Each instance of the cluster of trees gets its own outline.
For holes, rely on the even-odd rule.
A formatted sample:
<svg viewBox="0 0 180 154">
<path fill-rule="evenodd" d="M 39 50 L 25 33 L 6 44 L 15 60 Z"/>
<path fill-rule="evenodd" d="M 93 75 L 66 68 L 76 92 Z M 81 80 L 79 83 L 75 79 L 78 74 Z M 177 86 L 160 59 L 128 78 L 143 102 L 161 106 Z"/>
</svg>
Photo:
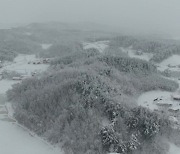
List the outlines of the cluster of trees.
<svg viewBox="0 0 180 154">
<path fill-rule="evenodd" d="M 83 61 L 84 63 L 88 63 L 87 59 L 90 60 L 88 59 L 100 56 L 100 52 L 96 49 L 91 48 L 93 49 L 88 49 L 84 51 L 79 51 L 67 54 L 65 55 L 67 56 L 62 56 L 54 59 L 51 61 L 51 65 L 53 68 L 57 67 L 61 66 L 60 67 L 64 66 L 71 65 L 74 67 L 78 65 L 82 65 Z"/>
<path fill-rule="evenodd" d="M 48 58 L 57 57 L 64 57 L 70 54 L 76 53 L 77 52 L 81 52 L 83 49 L 82 45 L 80 43 L 76 42 L 69 42 L 67 43 L 62 43 L 54 44 L 48 49 L 44 51 L 42 51 L 38 54 L 42 57 Z"/>
<path fill-rule="evenodd" d="M 17 56 L 17 53 L 9 49 L 5 49 L 0 47 L 0 61 L 13 61 L 16 56 Z"/>
<path fill-rule="evenodd" d="M 28 36 L 24 34 L 25 32 L 17 30 L 18 29 L 13 29 L 9 30 L 0 30 L 0 56 L 1 60 L 6 60 L 11 61 L 16 57 L 18 53 L 25 54 L 33 54 L 39 52 L 41 49 L 41 47 L 39 43 L 34 41 L 35 40 L 31 40 Z"/>
<path fill-rule="evenodd" d="M 14 78 L 12 77 L 21 77 L 21 74 L 15 71 L 9 71 L 5 70 L 1 72 L 2 74 L 2 78 L 5 79 L 10 79 L 10 80 Z"/>
<path fill-rule="evenodd" d="M 148 53 L 153 53 L 153 58 L 152 56 L 151 61 L 157 62 L 158 63 L 169 57 L 173 54 L 180 54 L 180 44 L 179 42 L 165 39 L 166 40 L 160 39 L 156 39 L 139 37 L 125 36 L 121 36 L 111 39 L 110 46 L 116 48 L 121 47 L 128 48 L 126 47 L 131 47 L 135 50 L 136 50 Z"/>
<path fill-rule="evenodd" d="M 111 66 L 113 66 L 117 69 L 122 72 L 129 72 L 129 73 L 131 72 L 136 73 L 147 74 L 156 72 L 156 67 L 154 65 L 143 60 L 137 59 L 133 59 L 126 57 L 110 56 L 103 56 L 100 60 L 106 63 Z"/>
<path fill-rule="evenodd" d="M 125 153 L 132 153 L 137 150 L 138 152 L 139 147 L 141 147 L 144 142 L 150 142 L 155 140 L 156 136 L 164 131 L 163 128 L 167 132 L 171 130 L 170 128 L 170 124 L 168 120 L 159 116 L 158 114 L 151 112 L 144 108 L 139 107 L 128 110 L 125 111 L 127 112 L 119 112 L 118 116 L 117 116 L 115 121 L 112 125 L 102 128 L 101 133 L 101 137 L 104 149 L 108 149 L 106 150 L 110 152 Z M 159 150 L 159 153 L 163 153 L 164 151 Z M 148 143 L 151 144 L 152 146 L 152 143 Z"/>
<path fill-rule="evenodd" d="M 110 42 L 110 46 L 122 47 L 126 48 L 131 46 L 137 41 L 136 38 L 135 38 L 131 36 L 120 36 L 113 38 Z"/>
<path fill-rule="evenodd" d="M 164 134 L 163 131 L 170 128 L 168 120 L 164 119 L 158 115 L 143 108 L 139 107 L 134 108 L 136 104 L 133 99 L 137 94 L 143 91 L 158 89 L 173 91 L 179 86 L 175 82 L 162 78 L 158 75 L 154 66 L 146 61 L 107 55 L 101 55 L 95 50 L 91 50 L 82 54 L 70 54 L 62 58 L 58 58 L 51 63 L 51 71 L 45 74 L 40 78 L 35 78 L 23 80 L 21 84 L 14 85 L 12 89 L 7 92 L 8 100 L 14 102 L 15 110 L 15 117 L 19 122 L 40 135 L 46 137 L 51 143 L 58 143 L 62 145 L 66 153 L 82 154 L 86 153 L 103 154 L 107 152 L 119 152 L 124 153 L 135 152 L 139 149 L 144 147 L 144 143 L 155 141 L 158 135 Z M 107 119 L 107 125 L 102 123 L 103 119 Z M 64 67 L 57 67 L 63 63 Z"/>
<path fill-rule="evenodd" d="M 170 45 L 172 44 L 168 45 L 170 44 L 167 44 L 163 46 L 162 47 L 157 49 L 156 53 L 152 58 L 151 60 L 160 63 L 158 62 L 162 62 L 165 58 L 166 59 L 174 54 L 180 54 L 180 45 L 178 44 Z"/>
<path fill-rule="evenodd" d="M 103 55 L 95 49 L 89 49 L 84 51 L 82 46 L 75 41 L 78 31 L 74 30 L 73 31 L 61 30 L 54 25 L 50 24 L 34 24 L 22 29 L 16 29 L 15 35 L 22 40 L 11 41 L 6 44 L 12 51 L 21 52 L 30 52 L 34 49 L 41 51 L 39 55 L 43 57 L 56 57 L 52 62 L 48 71 L 40 76 L 24 80 L 19 84 L 14 85 L 12 89 L 7 92 L 8 100 L 14 102 L 15 112 L 15 118 L 22 124 L 39 135 L 47 138 L 50 142 L 62 145 L 64 149 L 65 153 L 84 154 L 103 154 L 108 152 L 129 153 L 140 153 L 148 147 L 150 152 L 148 153 L 156 153 L 163 154 L 167 151 L 160 150 L 166 145 L 161 143 L 164 136 L 171 131 L 170 124 L 166 117 L 137 106 L 134 99 L 138 94 L 146 91 L 162 89 L 161 90 L 173 91 L 178 88 L 178 84 L 173 81 L 162 78 L 158 73 L 155 66 L 152 63 L 137 59 L 132 59 L 124 55 L 119 49 L 119 47 L 127 47 L 131 46 L 135 49 L 154 54 L 153 61 L 159 62 L 172 53 L 179 51 L 177 45 L 164 45 L 165 43 L 161 41 L 154 41 L 146 39 L 127 36 L 122 36 L 114 38 L 110 41 L 110 45 Z M 44 43 L 52 43 L 53 45 L 48 49 L 43 51 L 38 48 L 40 46 L 31 42 Z M 32 35 L 26 36 L 24 41 L 21 33 L 31 29 Z M 3 72 L 8 78 L 12 73 Z M 62 40 L 62 36 L 67 36 Z M 107 37 L 103 36 L 100 40 Z M 26 42 L 19 45 L 18 44 L 22 42 Z M 102 122 L 106 119 L 106 123 Z"/>
<path fill-rule="evenodd" d="M 60 23 L 51 22 L 47 23 L 36 23 L 32 24 L 22 27 L 14 28 L 7 30 L 0 30 L 0 60 L 3 61 L 7 60 L 12 62 L 15 57 L 16 57 L 18 53 L 29 54 L 36 54 L 42 57 L 48 57 L 48 58 L 60 56 L 65 56 L 73 52 L 80 51 L 82 51 L 82 47 L 80 43 L 78 42 L 82 42 L 81 43 L 85 40 L 92 38 L 97 39 L 99 38 L 101 40 L 105 38 L 111 37 L 114 35 L 110 33 L 108 33 L 95 31 L 82 31 L 81 28 L 71 25 Z M 47 50 L 43 50 L 41 46 L 41 44 L 52 44 L 51 48 Z"/>
</svg>

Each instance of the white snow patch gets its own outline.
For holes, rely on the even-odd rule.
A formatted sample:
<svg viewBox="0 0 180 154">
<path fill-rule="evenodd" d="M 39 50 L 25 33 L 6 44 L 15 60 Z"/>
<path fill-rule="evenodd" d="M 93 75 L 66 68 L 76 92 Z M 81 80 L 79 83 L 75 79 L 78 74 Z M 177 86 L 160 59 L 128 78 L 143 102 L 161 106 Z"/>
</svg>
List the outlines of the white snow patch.
<svg viewBox="0 0 180 154">
<path fill-rule="evenodd" d="M 169 154 L 180 154 L 180 147 L 179 147 L 172 143 L 170 143 L 170 145 Z"/>
<path fill-rule="evenodd" d="M 42 49 L 45 50 L 49 49 L 52 45 L 53 44 L 41 44 Z"/>
<path fill-rule="evenodd" d="M 169 69 L 173 71 L 180 71 L 180 67 L 177 66 L 180 65 L 180 55 L 172 55 L 172 56 L 165 60 L 159 64 L 158 70 L 163 71 L 167 69 Z M 169 68 L 171 67 L 168 67 L 168 65 L 173 67 Z"/>
<path fill-rule="evenodd" d="M 38 138 L 33 137 L 24 130 L 17 125 L 13 123 L 8 122 L 0 121 L 0 132 L 1 130 L 0 137 L 0 150 L 2 154 L 62 154 L 62 151 L 58 148 L 53 148 L 44 143 L 37 139 Z"/>
<path fill-rule="evenodd" d="M 16 71 L 16 72 L 28 75 L 32 74 L 30 73 L 35 71 L 40 72 L 45 71 L 48 67 L 49 66 L 45 64 L 41 64 L 35 65 L 31 63 L 29 65 L 28 62 L 35 61 L 37 61 L 38 60 L 35 55 L 28 55 L 20 54 L 15 58 L 13 63 L 5 63 L 2 69 L 1 68 L 1 73 L 3 70 L 10 71 Z"/>
<path fill-rule="evenodd" d="M 5 94 L 7 90 L 11 89 L 13 84 L 18 83 L 18 81 L 15 81 L 11 80 L 13 81 L 9 80 L 0 80 L 0 94 Z"/>
<path fill-rule="evenodd" d="M 129 57 L 134 58 L 136 58 L 148 61 L 153 57 L 153 54 L 149 53 L 147 53 L 141 52 L 142 54 L 140 55 L 135 54 L 138 52 L 140 52 L 140 51 L 133 50 L 132 47 L 126 48 L 121 48 L 123 47 L 120 48 L 122 52 L 126 53 Z"/>
<path fill-rule="evenodd" d="M 33 34 L 30 32 L 25 32 L 24 34 L 28 36 L 31 36 Z"/>
<path fill-rule="evenodd" d="M 10 102 L 6 102 L 5 105 L 5 107 L 8 112 L 8 116 L 12 118 L 13 118 L 14 112 L 14 110 L 11 103 Z"/>
<path fill-rule="evenodd" d="M 167 104 L 171 104 L 175 105 L 173 100 L 171 100 L 171 94 L 173 93 L 164 91 L 156 90 L 158 91 L 152 91 L 144 93 L 141 95 L 140 96 L 137 101 L 138 105 L 145 107 L 146 107 L 152 110 L 157 109 L 158 109 L 158 106 L 155 104 L 158 103 L 153 100 L 159 98 L 163 100 L 157 102 L 160 103 Z"/>
<path fill-rule="evenodd" d="M 96 41 L 98 42 L 93 42 L 89 43 L 87 42 L 83 43 L 84 50 L 91 49 L 93 48 L 98 50 L 99 52 L 103 53 L 104 51 L 108 46 L 109 41 Z"/>
</svg>

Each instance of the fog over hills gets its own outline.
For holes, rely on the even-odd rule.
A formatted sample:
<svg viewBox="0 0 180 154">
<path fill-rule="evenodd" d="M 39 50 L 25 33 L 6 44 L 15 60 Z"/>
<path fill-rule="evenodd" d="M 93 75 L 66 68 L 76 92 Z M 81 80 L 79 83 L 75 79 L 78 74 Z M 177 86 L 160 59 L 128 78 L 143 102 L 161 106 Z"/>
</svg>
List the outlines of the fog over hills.
<svg viewBox="0 0 180 154">
<path fill-rule="evenodd" d="M 168 1 L 170 0 L 153 0 L 149 1 L 141 0 L 132 1 L 128 0 L 127 1 L 115 0 L 111 1 L 107 0 L 78 0 L 74 1 L 68 0 L 51 0 L 53 1 L 45 0 L 17 0 L 13 1 L 9 0 L 1 0 L 0 15 L 1 23 L 21 23 L 44 22 L 52 21 L 69 22 L 77 23 L 81 22 L 84 23 L 88 22 L 105 24 L 116 29 L 120 31 L 132 33 L 163 33 L 170 34 L 176 36 L 180 35 L 180 31 L 179 29 L 180 25 L 180 21 L 175 19 L 179 18 L 179 8 L 180 2 L 177 0 Z"/>
<path fill-rule="evenodd" d="M 180 154 L 180 60 L 180 39 L 179 0 L 79 0 L 0 0 L 0 154 L 101 154 Z"/>
</svg>

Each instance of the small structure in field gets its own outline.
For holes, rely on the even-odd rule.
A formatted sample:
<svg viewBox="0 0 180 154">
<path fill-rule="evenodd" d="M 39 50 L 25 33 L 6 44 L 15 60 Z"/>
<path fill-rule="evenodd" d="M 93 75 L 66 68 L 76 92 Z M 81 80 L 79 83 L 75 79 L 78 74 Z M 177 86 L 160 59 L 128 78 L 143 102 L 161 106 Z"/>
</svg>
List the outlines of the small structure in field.
<svg viewBox="0 0 180 154">
<path fill-rule="evenodd" d="M 32 63 L 34 64 L 41 64 L 41 61 L 39 60 L 37 60 Z"/>
<path fill-rule="evenodd" d="M 162 98 L 156 98 L 152 101 L 154 102 L 158 101 L 162 101 Z"/>
<path fill-rule="evenodd" d="M 159 99 L 158 97 L 153 100 L 153 101 L 157 106 L 167 108 L 172 107 L 172 102 L 166 99 L 161 96 Z"/>
<path fill-rule="evenodd" d="M 50 58 L 45 58 L 41 59 L 37 59 L 33 61 L 29 61 L 28 64 L 46 64 L 50 63 Z"/>
<path fill-rule="evenodd" d="M 172 104 L 168 103 L 159 103 L 159 102 L 155 105 L 163 107 L 172 107 Z"/>
<path fill-rule="evenodd" d="M 42 60 L 44 65 L 45 64 L 46 64 L 50 62 L 50 59 L 48 58 L 46 58 Z"/>
<path fill-rule="evenodd" d="M 173 94 L 172 97 L 175 101 L 176 100 L 180 101 L 180 94 Z"/>
<path fill-rule="evenodd" d="M 22 78 L 20 77 L 14 77 L 11 79 L 16 80 L 22 80 Z"/>
<path fill-rule="evenodd" d="M 26 79 L 31 77 L 32 76 L 26 75 L 21 75 L 21 79 Z"/>
<path fill-rule="evenodd" d="M 35 76 L 37 73 L 38 72 L 31 72 L 31 76 Z"/>
<path fill-rule="evenodd" d="M 138 51 L 135 52 L 136 55 L 143 55 L 143 52 L 138 50 Z"/>
<path fill-rule="evenodd" d="M 169 111 L 169 112 L 177 114 L 175 113 L 179 113 L 180 109 L 175 109 L 171 108 L 167 110 Z"/>
<path fill-rule="evenodd" d="M 177 66 L 169 64 L 168 63 L 168 67 L 171 68 L 176 68 Z"/>
</svg>

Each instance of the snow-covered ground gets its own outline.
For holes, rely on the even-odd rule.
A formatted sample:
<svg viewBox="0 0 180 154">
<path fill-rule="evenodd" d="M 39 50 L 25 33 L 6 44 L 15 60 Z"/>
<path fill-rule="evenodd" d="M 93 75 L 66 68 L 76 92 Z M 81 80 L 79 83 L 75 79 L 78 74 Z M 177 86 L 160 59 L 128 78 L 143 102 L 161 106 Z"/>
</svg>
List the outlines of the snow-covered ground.
<svg viewBox="0 0 180 154">
<path fill-rule="evenodd" d="M 172 106 L 168 108 L 171 109 L 176 110 L 180 109 L 180 101 L 176 101 L 171 97 L 175 95 L 180 96 L 180 88 L 175 92 L 159 91 L 152 91 L 141 94 L 137 101 L 138 103 L 138 105 L 140 105 L 144 107 L 147 107 L 152 110 L 157 109 L 159 108 L 157 104 L 172 104 Z M 168 65 L 175 66 L 176 66 L 180 65 L 180 56 L 178 55 L 174 55 L 165 60 L 161 63 L 159 65 L 158 69 L 162 71 L 168 68 L 169 68 L 170 71 L 175 71 L 180 72 L 180 70 L 177 66 L 177 68 L 172 67 L 168 67 Z M 178 83 L 180 87 L 180 82 L 177 78 L 173 78 L 174 77 L 170 78 L 166 78 L 172 80 Z M 154 99 L 158 99 L 156 98 L 160 99 L 158 101 L 154 101 Z"/>
<path fill-rule="evenodd" d="M 157 109 L 158 109 L 158 105 L 155 103 L 160 103 L 173 104 L 173 102 L 171 98 L 171 94 L 172 94 L 171 92 L 161 91 L 152 91 L 144 93 L 141 95 L 140 96 L 137 101 L 138 105 L 145 107 L 146 107 L 152 110 Z M 159 99 L 163 99 L 161 100 L 153 101 L 158 98 Z"/>
<path fill-rule="evenodd" d="M 121 48 L 123 47 L 120 48 L 122 52 L 126 53 L 129 57 L 134 58 L 136 58 L 148 61 L 154 56 L 152 55 L 154 54 L 148 53 L 141 52 L 141 54 L 140 55 L 136 54 L 138 52 L 135 50 L 133 50 L 132 47 L 126 48 Z M 141 51 L 138 51 L 139 52 Z"/>
<path fill-rule="evenodd" d="M 13 84 L 20 82 L 21 81 L 1 80 L 0 83 L 0 153 L 5 154 L 63 154 L 62 150 L 60 148 L 52 146 L 42 139 L 38 137 L 31 132 L 30 131 L 19 124 L 14 120 L 12 116 L 13 111 L 11 105 L 11 103 L 7 102 L 6 103 L 6 99 L 5 95 L 6 91 L 11 88 Z M 9 64 L 2 69 L 17 71 L 21 69 L 23 70 L 26 69 L 28 73 L 29 72 L 30 72 L 37 69 L 37 66 L 41 71 L 46 70 L 47 66 L 41 65 L 33 65 L 27 64 L 29 60 L 34 60 L 35 56 L 24 55 L 20 55 L 15 59 L 14 63 L 7 63 Z"/>
<path fill-rule="evenodd" d="M 158 90 L 160 91 L 155 90 L 157 91 L 152 91 L 144 93 L 140 95 L 137 101 L 138 105 L 145 107 L 146 107 L 152 110 L 159 109 L 161 110 L 162 105 L 166 104 L 167 105 L 166 108 L 169 109 L 173 109 L 174 111 L 179 109 L 180 111 L 180 101 L 173 100 L 172 97 L 174 94 L 173 92 L 162 91 Z M 163 71 L 168 68 L 171 71 L 180 71 L 180 70 L 178 67 L 179 64 L 180 66 L 180 56 L 178 55 L 174 55 L 172 56 L 160 63 L 158 69 L 161 71 Z M 180 154 L 180 147 L 177 146 L 171 143 L 170 144 L 169 154 Z M 172 119 L 178 123 L 180 123 L 180 121 L 177 122 L 177 118 L 173 116 L 168 117 Z M 176 81 L 180 86 L 180 81 L 174 78 L 170 78 L 170 79 Z M 180 95 L 180 88 L 174 93 L 178 95 Z M 169 66 L 173 66 L 174 67 L 169 67 Z M 169 105 L 171 106 L 168 106 Z"/>
<path fill-rule="evenodd" d="M 0 94 L 4 94 L 7 90 L 11 88 L 13 84 L 17 83 L 17 81 L 9 80 L 0 80 Z"/>
<path fill-rule="evenodd" d="M 4 64 L 4 66 L 0 71 L 1 73 L 3 70 L 10 71 L 15 71 L 19 73 L 24 74 L 30 75 L 32 71 L 33 72 L 35 71 L 40 72 L 45 71 L 47 69 L 48 65 L 42 64 L 35 65 L 32 63 L 28 64 L 28 62 L 38 61 L 37 60 L 37 59 L 35 55 L 27 55 L 21 54 L 19 55 L 18 55 L 15 59 L 13 63 L 9 63 L 9 62 Z"/>
<path fill-rule="evenodd" d="M 33 34 L 30 32 L 25 32 L 24 35 L 31 36 Z"/>
<path fill-rule="evenodd" d="M 96 49 L 100 52 L 103 53 L 106 48 L 108 47 L 109 41 L 99 41 L 95 42 L 91 42 L 89 43 L 87 42 L 83 43 L 84 50 L 91 49 L 92 48 Z"/>
<path fill-rule="evenodd" d="M 45 50 L 49 49 L 52 45 L 53 44 L 41 44 L 42 49 Z"/>
<path fill-rule="evenodd" d="M 175 93 L 164 91 L 151 91 L 149 92 L 144 93 L 138 98 L 137 103 L 138 101 L 138 105 L 149 108 L 149 109 L 153 110 L 157 109 L 161 109 L 163 105 L 169 105 L 168 109 L 178 110 L 179 109 L 180 111 L 180 101 L 176 100 L 173 100 L 172 95 Z M 159 100 L 154 100 L 157 99 Z"/>
<path fill-rule="evenodd" d="M 166 59 L 162 62 L 159 64 L 158 70 L 163 71 L 166 69 L 169 69 L 173 71 L 180 71 L 180 67 L 177 66 L 180 65 L 180 55 L 172 55 L 172 56 L 167 59 Z"/>
<path fill-rule="evenodd" d="M 62 153 L 60 149 L 56 147 L 53 147 L 47 144 L 46 142 L 39 138 L 35 136 L 34 136 L 28 131 L 16 123 L 16 121 L 8 116 L 8 112 L 4 106 L 2 101 L 0 108 L 0 153 L 5 154 L 60 154 Z"/>
<path fill-rule="evenodd" d="M 180 147 L 179 147 L 174 144 L 170 143 L 170 145 L 169 154 L 180 154 Z"/>
<path fill-rule="evenodd" d="M 35 137 L 31 136 L 26 130 L 24 130 L 13 122 L 1 121 L 0 122 L 0 153 L 5 154 L 61 154 L 61 150 L 57 148 L 53 148 Z"/>
<path fill-rule="evenodd" d="M 177 110 L 175 109 L 180 109 L 180 101 L 177 101 L 173 99 L 172 98 L 173 95 L 180 95 L 180 88 L 175 92 L 158 91 L 152 91 L 141 94 L 137 101 L 139 105 L 150 108 L 151 110 L 158 109 L 158 105 L 156 105 L 157 103 L 162 104 L 160 103 L 167 104 L 172 104 L 172 106 L 168 108 L 172 109 Z M 180 56 L 178 55 L 174 55 L 172 56 L 160 63 L 158 69 L 162 70 L 161 71 L 166 69 L 169 68 L 170 71 L 172 71 L 176 70 L 177 72 L 180 71 L 180 70 L 177 66 L 176 68 L 172 67 L 167 67 L 169 66 L 168 65 L 172 66 L 176 66 L 180 65 Z M 180 83 L 179 78 L 175 78 L 171 77 L 172 78 L 166 78 L 172 80 L 178 83 L 180 87 Z M 159 99 L 158 101 L 154 101 L 154 99 Z"/>
</svg>

